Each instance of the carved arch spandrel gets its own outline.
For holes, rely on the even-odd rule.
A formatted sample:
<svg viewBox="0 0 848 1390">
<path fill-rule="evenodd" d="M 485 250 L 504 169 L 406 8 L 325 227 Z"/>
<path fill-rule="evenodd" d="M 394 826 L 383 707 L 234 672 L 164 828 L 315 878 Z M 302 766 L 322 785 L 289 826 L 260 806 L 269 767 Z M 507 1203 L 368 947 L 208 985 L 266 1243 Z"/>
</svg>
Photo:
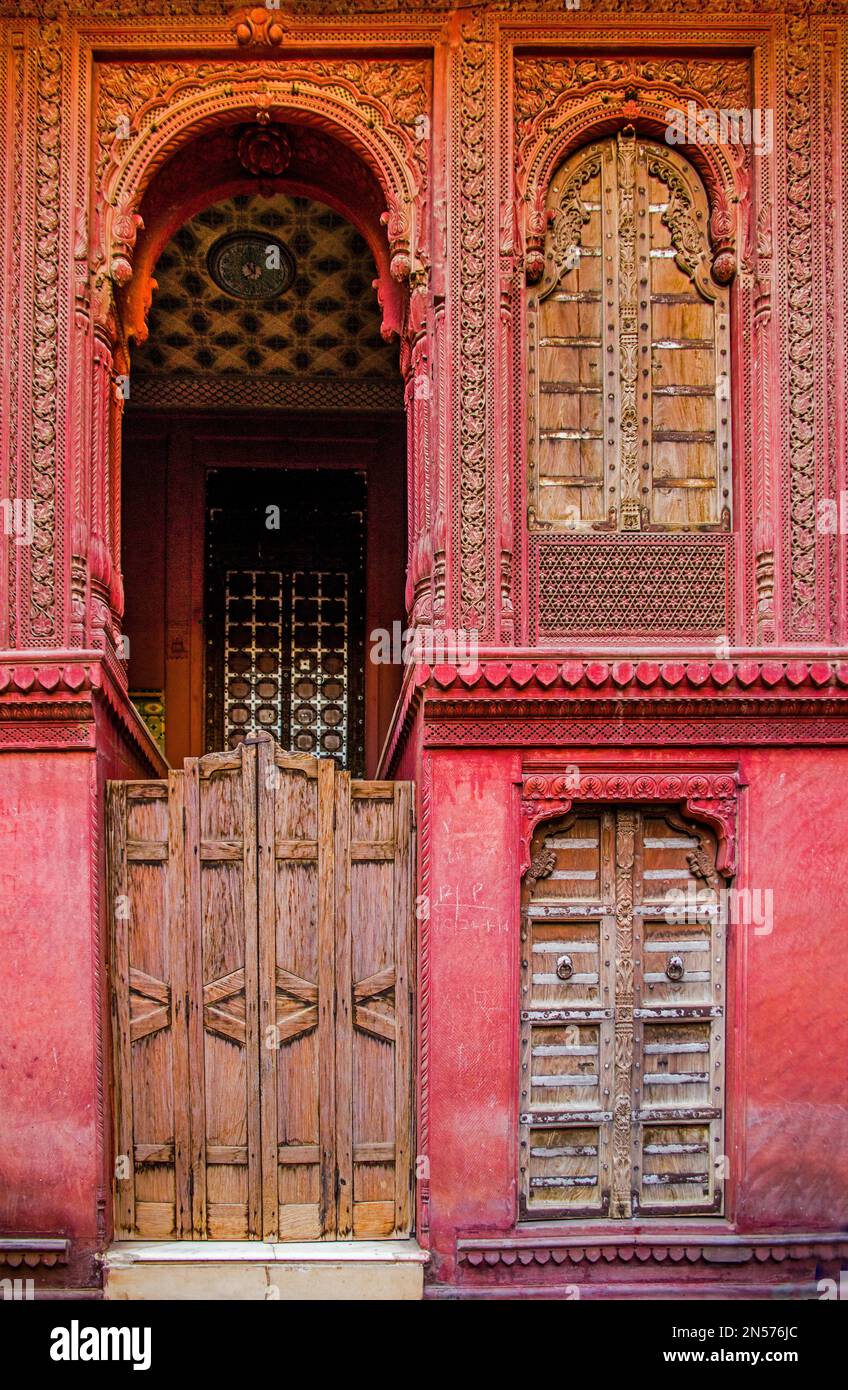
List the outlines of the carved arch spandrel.
<svg viewBox="0 0 848 1390">
<path fill-rule="evenodd" d="M 518 60 L 516 72 L 517 166 L 516 194 L 520 221 L 523 225 L 528 278 L 532 284 L 541 272 L 540 254 L 547 228 L 547 191 L 557 168 L 582 145 L 634 125 L 637 135 L 664 142 L 672 111 L 689 137 L 691 108 L 738 110 L 750 106 L 750 73 L 746 59 L 693 65 L 683 61 L 588 61 L 584 63 Z M 687 138 L 673 147 L 694 165 L 704 182 L 710 207 L 709 231 L 714 279 L 727 285 L 738 268 L 741 250 L 749 240 L 751 164 L 745 147 Z M 697 79 L 704 90 L 692 85 Z"/>
<path fill-rule="evenodd" d="M 521 877 L 531 867 L 531 851 L 534 834 L 541 823 L 570 812 L 575 803 L 621 803 L 678 805 L 686 816 L 706 824 L 715 832 L 718 846 L 716 868 L 727 880 L 736 873 L 739 778 L 731 772 L 630 771 L 626 772 L 590 771 L 581 772 L 576 765 L 554 773 L 525 773 L 522 782 L 520 808 L 521 830 Z"/>
<path fill-rule="evenodd" d="M 223 128 L 262 122 L 308 127 L 335 142 L 365 169 L 382 196 L 381 233 L 385 251 L 378 259 L 380 296 L 389 329 L 401 331 L 404 296 L 398 286 L 428 264 L 425 207 L 429 147 L 427 119 L 430 77 L 428 63 L 318 62 L 294 59 L 289 64 L 181 64 L 124 66 L 112 63 L 99 71 L 94 232 L 95 300 L 101 320 L 109 318 L 112 285 L 127 286 L 132 281 L 136 243 L 143 234 L 142 201 L 158 173 L 191 142 L 216 136 Z M 152 292 L 149 282 L 135 285 L 127 299 L 132 324 L 142 320 Z M 120 120 L 125 120 L 126 139 L 115 135 Z M 378 251 L 377 237 L 369 227 L 368 239 Z"/>
</svg>

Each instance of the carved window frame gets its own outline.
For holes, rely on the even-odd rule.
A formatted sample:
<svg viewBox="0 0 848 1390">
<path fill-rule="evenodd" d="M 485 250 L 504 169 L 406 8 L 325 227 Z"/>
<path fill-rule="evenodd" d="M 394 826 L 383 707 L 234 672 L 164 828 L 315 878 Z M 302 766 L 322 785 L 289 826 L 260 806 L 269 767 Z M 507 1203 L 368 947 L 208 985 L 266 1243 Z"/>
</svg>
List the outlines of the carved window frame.
<svg viewBox="0 0 848 1390">
<path fill-rule="evenodd" d="M 706 828 L 689 871 L 713 890 L 728 886 L 737 869 L 739 779 L 735 767 L 722 770 L 642 766 L 625 771 L 571 764 L 557 772 L 525 767 L 520 788 L 521 945 L 519 971 L 519 1103 L 518 1220 L 526 1223 L 654 1220 L 671 1217 L 690 1220 L 727 1215 L 730 1198 L 724 1180 L 729 1174 L 712 1166 L 729 1151 L 731 1087 L 727 1084 L 727 1036 L 733 1021 L 730 1010 L 733 979 L 730 946 L 731 925 L 721 893 L 710 944 L 713 996 L 718 981 L 722 1004 L 720 1037 L 716 1045 L 711 1006 L 699 1011 L 710 1020 L 709 1085 L 717 1074 L 721 1089 L 719 1113 L 708 1120 L 711 1197 L 699 1206 L 630 1207 L 635 1188 L 637 1142 L 644 1118 L 634 1122 L 632 1101 L 616 1136 L 616 1111 L 631 1094 L 612 1095 L 607 1120 L 607 1163 L 620 1171 L 596 1210 L 554 1208 L 548 1214 L 531 1207 L 527 1199 L 529 1134 L 535 1118 L 526 1079 L 530 1065 L 528 1031 L 533 1021 L 525 1004 L 527 978 L 530 971 L 528 905 L 534 884 L 549 871 L 542 841 L 571 825 L 581 813 L 597 814 L 601 822 L 613 819 L 612 841 L 600 850 L 598 906 L 602 901 L 605 876 L 609 910 L 598 915 L 600 948 L 605 922 L 615 948 L 610 954 L 608 977 L 619 976 L 619 944 L 623 940 L 631 974 L 615 980 L 615 1014 L 598 1022 L 598 1064 L 616 1061 L 633 1046 L 634 1028 L 644 1030 L 647 1020 L 635 1020 L 632 996 L 634 921 L 648 920 L 648 908 L 633 912 L 634 872 L 619 883 L 618 861 L 633 861 L 633 845 L 628 849 L 628 836 L 638 819 L 627 811 L 662 816 L 682 828 Z M 572 911 L 576 921 L 590 914 Z M 604 1014 L 603 1000 L 596 1011 Z"/>
<path fill-rule="evenodd" d="M 546 229 L 538 276 L 529 272 L 526 296 L 527 354 L 527 516 L 530 533 L 628 532 L 632 531 L 693 533 L 731 530 L 733 479 L 731 399 L 731 296 L 723 266 L 710 249 L 710 200 L 700 172 L 688 158 L 628 125 L 616 135 L 605 135 L 568 154 L 557 166 L 548 185 L 543 222 Z M 606 495 L 603 520 L 543 519 L 541 449 L 540 305 L 559 287 L 581 245 L 582 228 L 590 217 L 579 195 L 584 184 L 613 160 L 617 163 L 617 217 L 613 232 L 607 227 L 609 209 L 599 209 L 602 240 L 614 235 L 618 256 L 613 307 L 600 304 L 600 355 L 603 361 L 618 347 L 612 406 L 603 399 L 599 412 L 603 459 L 602 482 Z M 639 261 L 647 259 L 637 247 L 640 215 L 650 214 L 649 188 L 638 181 L 639 164 L 669 187 L 669 202 L 660 217 L 669 230 L 675 263 L 687 276 L 701 300 L 713 307 L 712 349 L 716 367 L 713 443 L 715 520 L 691 524 L 653 521 L 654 467 L 653 393 L 649 385 L 647 405 L 637 385 L 640 356 L 654 350 L 650 291 L 647 303 L 639 297 Z M 642 464 L 646 453 L 650 464 L 648 490 L 644 486 Z"/>
</svg>

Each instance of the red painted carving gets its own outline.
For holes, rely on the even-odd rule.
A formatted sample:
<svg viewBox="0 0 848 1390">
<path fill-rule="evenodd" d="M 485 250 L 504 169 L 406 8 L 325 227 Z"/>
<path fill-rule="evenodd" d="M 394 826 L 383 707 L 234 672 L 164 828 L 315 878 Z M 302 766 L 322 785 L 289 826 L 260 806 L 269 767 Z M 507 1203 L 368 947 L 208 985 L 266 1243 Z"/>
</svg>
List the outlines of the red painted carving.
<svg viewBox="0 0 848 1390">
<path fill-rule="evenodd" d="M 286 29 L 281 23 L 276 7 L 261 6 L 243 10 L 238 14 L 233 31 L 237 42 L 240 46 L 247 47 L 258 45 L 277 47 L 282 43 L 286 35 Z"/>
<path fill-rule="evenodd" d="M 646 770 L 609 773 L 580 770 L 572 767 L 567 772 L 546 774 L 532 773 L 523 778 L 521 806 L 521 873 L 525 873 L 531 864 L 530 845 L 535 828 L 543 821 L 567 813 L 575 802 L 673 802 L 681 805 L 689 815 L 707 822 L 716 830 L 718 837 L 717 869 L 728 878 L 736 871 L 737 780 L 731 773 L 691 773 L 662 770 Z"/>
</svg>

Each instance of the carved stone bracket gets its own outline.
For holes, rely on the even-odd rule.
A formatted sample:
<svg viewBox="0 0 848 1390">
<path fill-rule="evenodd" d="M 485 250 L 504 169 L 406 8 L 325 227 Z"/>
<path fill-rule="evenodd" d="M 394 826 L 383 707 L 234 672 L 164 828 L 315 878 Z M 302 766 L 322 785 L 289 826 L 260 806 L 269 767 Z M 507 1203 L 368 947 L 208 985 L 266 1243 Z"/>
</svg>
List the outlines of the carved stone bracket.
<svg viewBox="0 0 848 1390">
<path fill-rule="evenodd" d="M 605 802 L 643 803 L 670 802 L 678 804 L 694 819 L 704 821 L 714 829 L 718 838 L 717 869 L 728 879 L 736 872 L 737 810 L 738 781 L 732 773 L 653 771 L 613 772 L 570 769 L 561 772 L 526 774 L 523 779 L 521 801 L 521 874 L 525 873 L 531 862 L 530 846 L 534 831 L 541 822 L 568 813 L 575 802 Z"/>
<path fill-rule="evenodd" d="M 281 45 L 288 31 L 280 21 L 279 10 L 270 7 L 260 7 L 246 8 L 237 14 L 233 30 L 236 41 L 241 47 L 264 46 L 274 48 Z"/>
</svg>

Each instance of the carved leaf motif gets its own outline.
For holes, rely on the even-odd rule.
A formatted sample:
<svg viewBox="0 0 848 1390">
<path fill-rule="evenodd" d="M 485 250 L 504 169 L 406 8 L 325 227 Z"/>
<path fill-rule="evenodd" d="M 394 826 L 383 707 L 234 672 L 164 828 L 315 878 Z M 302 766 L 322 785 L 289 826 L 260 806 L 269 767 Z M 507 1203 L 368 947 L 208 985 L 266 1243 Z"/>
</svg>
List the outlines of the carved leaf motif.
<svg viewBox="0 0 848 1390">
<path fill-rule="evenodd" d="M 661 219 L 669 229 L 676 253 L 675 260 L 680 269 L 694 281 L 701 265 L 706 251 L 705 237 L 699 230 L 695 219 L 692 201 L 683 179 L 666 161 L 660 158 L 648 158 L 648 170 L 663 181 L 670 190 L 672 197 Z"/>
<path fill-rule="evenodd" d="M 526 877 L 534 886 L 537 881 L 550 875 L 556 864 L 556 858 L 554 850 L 545 846 L 532 860 Z"/>
</svg>

